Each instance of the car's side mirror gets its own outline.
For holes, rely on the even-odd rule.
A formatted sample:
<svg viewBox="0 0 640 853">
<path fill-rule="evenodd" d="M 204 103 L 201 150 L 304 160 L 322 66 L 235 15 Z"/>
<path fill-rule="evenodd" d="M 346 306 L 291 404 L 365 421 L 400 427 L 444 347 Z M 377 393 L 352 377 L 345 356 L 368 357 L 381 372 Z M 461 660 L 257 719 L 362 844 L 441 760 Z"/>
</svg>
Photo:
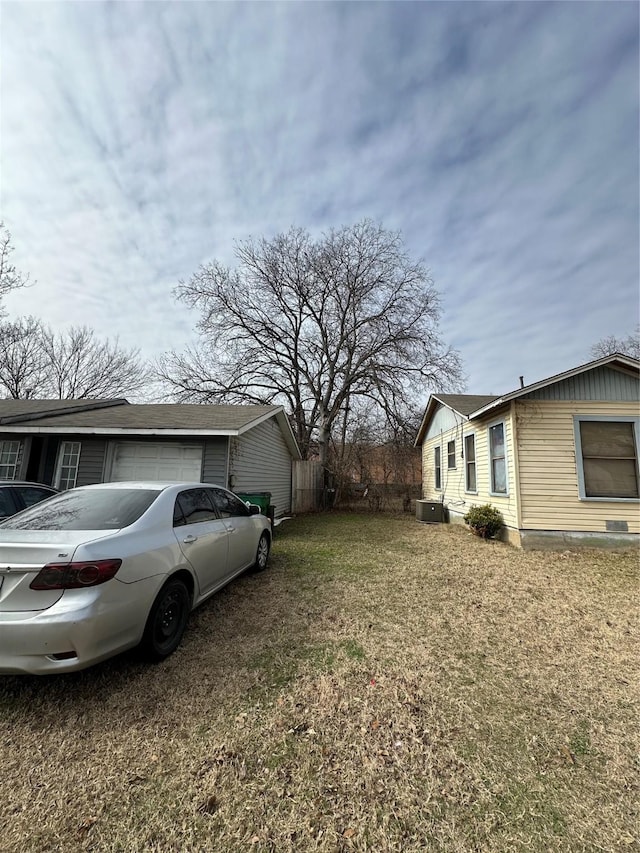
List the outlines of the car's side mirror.
<svg viewBox="0 0 640 853">
<path fill-rule="evenodd" d="M 246 505 L 251 515 L 259 514 L 261 513 L 261 509 L 258 505 L 250 503 L 247 500 Z"/>
</svg>

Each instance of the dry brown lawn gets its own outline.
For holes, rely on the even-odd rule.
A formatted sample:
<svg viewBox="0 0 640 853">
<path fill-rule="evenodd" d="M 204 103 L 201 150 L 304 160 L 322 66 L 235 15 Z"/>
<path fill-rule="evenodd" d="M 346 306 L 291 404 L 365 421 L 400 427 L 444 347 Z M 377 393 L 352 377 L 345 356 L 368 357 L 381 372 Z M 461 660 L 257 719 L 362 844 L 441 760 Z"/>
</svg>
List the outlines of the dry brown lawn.
<svg viewBox="0 0 640 853">
<path fill-rule="evenodd" d="M 48 679 L 0 677 L 0 851 L 17 851 L 443 851 L 611 851 L 639 849 L 638 553 L 523 553 L 502 544 L 481 542 L 459 527 L 425 526 L 403 516 L 337 514 L 295 519 L 280 526 L 269 572 L 244 576 L 194 614 L 182 647 L 166 663 L 150 668 L 131 653 L 79 674 Z"/>
</svg>

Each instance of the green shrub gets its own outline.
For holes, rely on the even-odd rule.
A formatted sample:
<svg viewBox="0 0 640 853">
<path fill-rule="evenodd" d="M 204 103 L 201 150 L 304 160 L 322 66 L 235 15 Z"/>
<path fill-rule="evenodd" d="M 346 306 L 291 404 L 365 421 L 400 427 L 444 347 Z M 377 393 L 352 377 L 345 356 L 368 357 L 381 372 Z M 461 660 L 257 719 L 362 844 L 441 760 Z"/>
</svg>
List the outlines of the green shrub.
<svg viewBox="0 0 640 853">
<path fill-rule="evenodd" d="M 464 520 L 470 527 L 475 534 L 485 539 L 492 538 L 498 534 L 505 524 L 501 513 L 494 507 L 490 504 L 486 504 L 472 507 L 464 516 Z"/>
</svg>

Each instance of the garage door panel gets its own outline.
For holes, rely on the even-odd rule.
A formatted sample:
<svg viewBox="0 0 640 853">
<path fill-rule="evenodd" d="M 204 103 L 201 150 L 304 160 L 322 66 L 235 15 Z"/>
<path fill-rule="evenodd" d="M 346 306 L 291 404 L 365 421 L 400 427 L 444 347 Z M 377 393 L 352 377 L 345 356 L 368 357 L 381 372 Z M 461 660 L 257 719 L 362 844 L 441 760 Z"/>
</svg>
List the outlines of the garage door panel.
<svg viewBox="0 0 640 853">
<path fill-rule="evenodd" d="M 140 480 L 157 481 L 201 481 L 203 446 L 151 442 L 147 443 L 123 442 L 115 445 L 111 477 L 112 481 Z"/>
</svg>

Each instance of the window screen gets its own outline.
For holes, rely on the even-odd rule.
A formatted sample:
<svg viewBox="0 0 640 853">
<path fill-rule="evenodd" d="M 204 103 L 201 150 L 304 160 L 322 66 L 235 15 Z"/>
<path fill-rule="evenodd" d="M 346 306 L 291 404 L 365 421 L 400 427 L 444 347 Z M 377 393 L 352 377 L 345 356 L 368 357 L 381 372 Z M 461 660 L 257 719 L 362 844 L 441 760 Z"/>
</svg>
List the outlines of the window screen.
<svg viewBox="0 0 640 853">
<path fill-rule="evenodd" d="M 489 428 L 490 442 L 491 482 L 491 492 L 498 494 L 507 494 L 507 488 L 506 461 L 505 452 L 504 423 L 499 423 Z"/>
<path fill-rule="evenodd" d="M 637 449 L 635 442 L 633 423 L 629 422 L 597 421 L 580 421 L 580 435 L 585 493 L 585 497 L 606 497 L 639 498 Z"/>
<path fill-rule="evenodd" d="M 474 492 L 477 490 L 476 477 L 475 442 L 475 434 L 465 436 L 464 442 L 465 456 L 465 464 L 466 480 L 465 485 L 467 491 Z"/>
</svg>

